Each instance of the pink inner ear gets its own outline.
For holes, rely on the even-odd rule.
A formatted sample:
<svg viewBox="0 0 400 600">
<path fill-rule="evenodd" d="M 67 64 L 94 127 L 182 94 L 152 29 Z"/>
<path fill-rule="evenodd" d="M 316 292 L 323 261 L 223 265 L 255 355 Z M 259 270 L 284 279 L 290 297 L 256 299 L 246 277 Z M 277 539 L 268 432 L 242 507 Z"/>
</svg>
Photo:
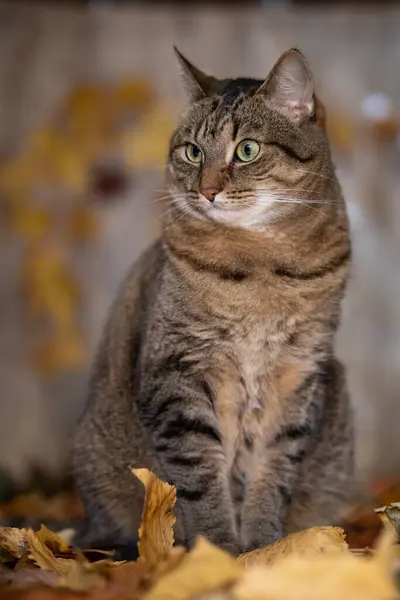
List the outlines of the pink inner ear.
<svg viewBox="0 0 400 600">
<path fill-rule="evenodd" d="M 268 99 L 277 109 L 298 120 L 304 118 L 308 118 L 314 113 L 314 89 L 312 77 L 310 70 L 305 59 L 300 52 L 292 50 L 284 54 L 273 69 L 269 78 L 262 88 L 265 86 Z"/>
</svg>

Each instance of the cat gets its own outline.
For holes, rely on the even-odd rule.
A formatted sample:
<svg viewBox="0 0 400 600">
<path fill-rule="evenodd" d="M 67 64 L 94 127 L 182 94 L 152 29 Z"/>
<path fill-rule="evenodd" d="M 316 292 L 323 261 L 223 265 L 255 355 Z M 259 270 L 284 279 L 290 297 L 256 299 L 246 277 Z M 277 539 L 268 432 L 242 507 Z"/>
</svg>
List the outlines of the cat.
<svg viewBox="0 0 400 600">
<path fill-rule="evenodd" d="M 282 54 L 265 81 L 246 78 L 219 80 L 198 70 L 176 49 L 190 103 L 171 139 L 166 174 L 167 185 L 161 236 L 133 265 L 112 308 L 93 368 L 88 402 L 75 436 L 74 464 L 77 484 L 86 507 L 87 519 L 81 543 L 134 549 L 143 505 L 143 486 L 131 475 L 129 467 L 145 467 L 177 487 L 176 542 L 191 547 L 198 533 L 235 555 L 266 545 L 291 532 L 312 526 L 335 523 L 347 499 L 353 471 L 353 424 L 344 368 L 334 355 L 334 342 L 351 261 L 351 248 L 346 208 L 332 162 L 325 126 L 325 109 L 315 93 L 311 71 L 303 54 L 294 48 Z"/>
</svg>

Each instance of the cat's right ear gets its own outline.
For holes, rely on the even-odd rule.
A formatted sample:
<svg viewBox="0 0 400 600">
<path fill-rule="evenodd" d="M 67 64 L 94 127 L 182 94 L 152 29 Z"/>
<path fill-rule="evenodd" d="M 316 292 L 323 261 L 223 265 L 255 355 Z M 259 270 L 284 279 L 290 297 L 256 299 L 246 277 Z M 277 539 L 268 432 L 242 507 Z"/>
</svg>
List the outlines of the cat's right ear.
<svg viewBox="0 0 400 600">
<path fill-rule="evenodd" d="M 315 99 L 313 79 L 307 60 L 299 50 L 292 48 L 284 53 L 279 59 L 273 68 L 269 76 L 259 89 L 258 92 L 264 94 L 270 102 L 273 107 L 285 114 L 296 122 L 299 123 L 309 118 L 315 114 Z"/>
<path fill-rule="evenodd" d="M 174 50 L 178 58 L 181 69 L 181 74 L 185 89 L 191 100 L 192 101 L 197 101 L 208 96 L 212 95 L 218 83 L 218 79 L 206 74 L 193 65 L 180 53 L 178 49 L 174 46 Z"/>
</svg>

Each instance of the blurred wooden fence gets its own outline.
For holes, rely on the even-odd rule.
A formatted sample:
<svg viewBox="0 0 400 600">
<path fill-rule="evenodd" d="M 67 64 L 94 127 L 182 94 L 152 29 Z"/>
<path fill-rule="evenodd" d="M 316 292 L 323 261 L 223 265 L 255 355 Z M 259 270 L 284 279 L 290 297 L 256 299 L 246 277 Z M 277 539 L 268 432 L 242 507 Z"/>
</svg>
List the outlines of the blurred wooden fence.
<svg viewBox="0 0 400 600">
<path fill-rule="evenodd" d="M 116 82 L 133 75 L 145 77 L 175 116 L 183 103 L 172 47 L 174 43 L 202 68 L 218 75 L 266 75 L 279 53 L 290 46 L 299 46 L 310 59 L 321 95 L 328 107 L 354 124 L 360 120 L 360 106 L 366 93 L 383 90 L 400 109 L 400 9 L 393 8 L 352 11 L 344 8 L 301 10 L 226 8 L 144 8 L 107 4 L 100 7 L 76 8 L 9 1 L 0 3 L 0 151 L 5 155 L 19 147 L 34 128 L 52 117 L 70 89 L 79 82 Z M 400 257 L 399 149 L 393 140 L 389 143 L 366 140 L 360 132 L 347 154 L 338 152 L 336 158 L 347 197 L 354 232 L 355 266 L 338 347 L 347 364 L 357 418 L 359 476 L 395 471 L 400 468 L 400 453 L 397 449 L 397 431 L 400 418 L 400 301 Z M 22 250 L 20 241 L 0 224 L 0 380 L 0 462 L 22 475 L 29 458 L 56 469 L 66 460 L 71 430 L 84 400 L 87 373 L 62 373 L 45 382 L 29 365 L 26 348 L 30 330 L 24 319 L 18 276 Z M 115 202 L 113 207 L 96 209 L 102 225 L 100 238 L 76 256 L 76 272 L 85 283 L 86 294 L 81 316 L 92 353 L 106 312 L 127 267 L 149 241 L 156 230 L 154 209 L 150 201 L 154 189 L 162 185 L 160 164 L 146 173 L 139 175 L 129 201 Z"/>
</svg>

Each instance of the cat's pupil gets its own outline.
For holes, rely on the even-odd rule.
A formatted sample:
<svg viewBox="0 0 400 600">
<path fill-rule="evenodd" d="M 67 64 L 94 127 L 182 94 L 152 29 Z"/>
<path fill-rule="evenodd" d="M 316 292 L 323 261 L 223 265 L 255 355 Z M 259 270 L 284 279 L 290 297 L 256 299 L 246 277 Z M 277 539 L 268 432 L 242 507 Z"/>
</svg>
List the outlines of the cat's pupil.
<svg viewBox="0 0 400 600">
<path fill-rule="evenodd" d="M 199 154 L 199 148 L 198 148 L 195 146 L 193 146 L 193 148 L 192 152 L 194 157 L 197 158 Z"/>
<path fill-rule="evenodd" d="M 251 144 L 250 145 L 249 143 L 244 146 L 244 153 L 247 155 L 245 156 L 250 156 L 251 154 L 252 149 Z"/>
</svg>

